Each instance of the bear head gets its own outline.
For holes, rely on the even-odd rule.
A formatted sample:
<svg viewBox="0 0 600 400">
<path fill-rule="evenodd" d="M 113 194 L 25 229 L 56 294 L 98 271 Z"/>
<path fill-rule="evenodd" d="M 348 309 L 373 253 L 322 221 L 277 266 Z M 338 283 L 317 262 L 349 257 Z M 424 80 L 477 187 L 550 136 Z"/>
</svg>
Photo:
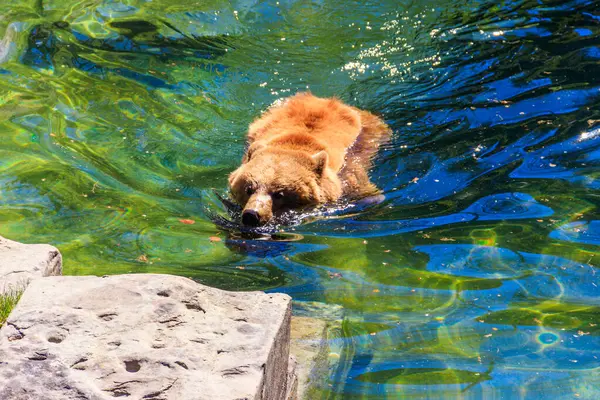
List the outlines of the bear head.
<svg viewBox="0 0 600 400">
<path fill-rule="evenodd" d="M 229 179 L 230 190 L 234 199 L 243 207 L 242 216 L 242 224 L 249 226 L 258 226 L 263 225 L 291 210 L 298 210 L 326 202 L 331 199 L 339 198 L 341 187 L 334 173 L 327 168 L 328 156 L 327 152 L 322 151 L 312 154 L 306 152 L 270 147 L 255 142 L 248 150 L 239 168 L 230 174 Z"/>
</svg>

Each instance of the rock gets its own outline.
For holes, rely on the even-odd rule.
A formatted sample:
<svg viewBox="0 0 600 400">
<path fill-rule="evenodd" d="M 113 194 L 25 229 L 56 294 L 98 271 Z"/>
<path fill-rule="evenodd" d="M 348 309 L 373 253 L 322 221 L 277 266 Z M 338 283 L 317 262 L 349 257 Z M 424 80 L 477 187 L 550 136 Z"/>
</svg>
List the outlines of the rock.
<svg viewBox="0 0 600 400">
<path fill-rule="evenodd" d="M 287 379 L 287 390 L 285 398 L 287 400 L 299 400 L 298 393 L 298 379 L 297 372 L 298 364 L 296 358 L 291 354 L 289 361 Z"/>
<path fill-rule="evenodd" d="M 345 313 L 344 307 L 336 304 L 332 304 L 315 301 L 294 301 L 293 306 L 294 312 L 294 316 L 298 316 L 316 318 L 327 321 L 340 321 L 344 319 Z"/>
<path fill-rule="evenodd" d="M 341 331 L 341 326 L 344 315 L 343 307 L 338 305 L 315 302 L 294 302 L 294 315 L 291 322 L 291 346 L 290 350 L 298 362 L 297 372 L 298 380 L 298 399 L 304 399 L 321 398 L 319 389 L 327 386 L 327 381 L 337 363 L 336 359 L 330 359 L 330 353 L 337 352 L 329 346 L 332 332 Z"/>
<path fill-rule="evenodd" d="M 283 294 L 267 294 L 260 292 L 229 292 L 202 286 L 186 278 L 167 275 L 138 274 L 103 277 L 50 277 L 32 281 L 0 333 L 0 399 L 32 400 L 59 399 L 110 399 L 114 397 L 128 397 L 132 399 L 228 399 L 277 400 L 284 399 L 287 391 L 291 306 L 291 298 Z"/>
<path fill-rule="evenodd" d="M 55 247 L 44 244 L 23 244 L 0 237 L 0 294 L 10 291 L 19 291 L 24 289 L 31 279 L 38 277 L 54 276 L 62 274 L 62 258 L 60 253 Z"/>
<path fill-rule="evenodd" d="M 329 365 L 328 361 L 329 349 L 327 339 L 328 329 L 331 322 L 319 319 L 306 317 L 292 317 L 291 352 L 298 361 L 297 373 L 298 379 L 298 399 L 311 399 L 307 394 L 311 392 L 312 386 L 319 386 L 324 384 L 329 374 Z"/>
</svg>

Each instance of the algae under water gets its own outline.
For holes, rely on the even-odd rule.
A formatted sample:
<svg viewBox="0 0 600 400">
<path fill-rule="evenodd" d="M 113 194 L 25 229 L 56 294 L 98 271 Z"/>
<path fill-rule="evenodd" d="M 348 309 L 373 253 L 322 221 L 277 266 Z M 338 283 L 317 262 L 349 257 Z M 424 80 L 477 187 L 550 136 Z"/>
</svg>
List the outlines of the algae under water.
<svg viewBox="0 0 600 400">
<path fill-rule="evenodd" d="M 53 243 L 63 252 L 66 274 L 170 273 L 190 277 L 205 284 L 233 290 L 266 290 L 290 293 L 301 310 L 303 302 L 315 301 L 343 307 L 344 323 L 330 338 L 330 346 L 340 354 L 323 381 L 314 380 L 309 398 L 372 399 L 421 398 L 434 399 L 530 399 L 600 399 L 600 291 L 597 271 L 600 260 L 600 5 L 593 1 L 281 1 L 5 0 L 0 3 L 0 234 L 16 241 Z M 346 210 L 285 229 L 271 240 L 238 238 L 215 225 L 210 216 L 224 211 L 213 191 L 226 192 L 228 174 L 241 161 L 247 124 L 274 101 L 304 89 L 324 97 L 335 95 L 348 103 L 380 114 L 394 130 L 393 141 L 379 153 L 371 175 L 386 196 L 384 203 Z"/>
</svg>

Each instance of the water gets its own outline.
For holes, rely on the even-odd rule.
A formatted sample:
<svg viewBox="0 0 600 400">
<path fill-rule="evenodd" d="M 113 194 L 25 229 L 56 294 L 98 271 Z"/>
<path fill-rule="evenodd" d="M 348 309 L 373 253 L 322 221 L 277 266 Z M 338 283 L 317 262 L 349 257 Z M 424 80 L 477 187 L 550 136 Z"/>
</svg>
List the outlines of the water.
<svg viewBox="0 0 600 400">
<path fill-rule="evenodd" d="M 51 242 L 64 253 L 66 274 L 174 273 L 217 287 L 238 290 L 269 290 L 289 293 L 298 301 L 317 301 L 344 307 L 345 319 L 340 330 L 332 333 L 332 371 L 325 381 L 313 383 L 311 398 L 376 399 L 416 398 L 439 399 L 600 399 L 600 284 L 597 277 L 600 255 L 600 4 L 590 1 L 395 1 L 379 2 L 96 0 L 4 0 L 0 5 L 0 183 L 0 234 L 23 242 Z M 287 229 L 272 240 L 249 240 L 217 227 L 208 216 L 224 210 L 213 191 L 226 192 L 226 176 L 240 162 L 247 124 L 273 101 L 302 90 L 325 96 L 336 95 L 347 102 L 382 115 L 394 129 L 394 140 L 379 153 L 371 176 L 387 195 L 383 204 L 352 208 Z"/>
</svg>

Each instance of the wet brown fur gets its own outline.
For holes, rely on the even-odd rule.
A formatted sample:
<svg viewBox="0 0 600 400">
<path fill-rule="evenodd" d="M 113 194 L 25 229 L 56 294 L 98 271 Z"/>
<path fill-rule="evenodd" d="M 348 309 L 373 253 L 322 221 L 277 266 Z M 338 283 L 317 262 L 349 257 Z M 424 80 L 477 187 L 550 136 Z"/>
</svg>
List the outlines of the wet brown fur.
<svg viewBox="0 0 600 400">
<path fill-rule="evenodd" d="M 309 93 L 300 93 L 286 100 L 283 104 L 273 107 L 250 125 L 248 133 L 248 149 L 239 168 L 230 174 L 229 181 L 231 191 L 237 202 L 247 210 L 254 210 L 259 214 L 261 224 L 268 222 L 274 216 L 285 210 L 333 202 L 342 197 L 357 198 L 375 194 L 379 191 L 369 180 L 368 173 L 372 159 L 381 144 L 389 138 L 390 130 L 384 122 L 373 114 L 349 106 L 334 98 L 325 99 L 316 97 Z"/>
</svg>

